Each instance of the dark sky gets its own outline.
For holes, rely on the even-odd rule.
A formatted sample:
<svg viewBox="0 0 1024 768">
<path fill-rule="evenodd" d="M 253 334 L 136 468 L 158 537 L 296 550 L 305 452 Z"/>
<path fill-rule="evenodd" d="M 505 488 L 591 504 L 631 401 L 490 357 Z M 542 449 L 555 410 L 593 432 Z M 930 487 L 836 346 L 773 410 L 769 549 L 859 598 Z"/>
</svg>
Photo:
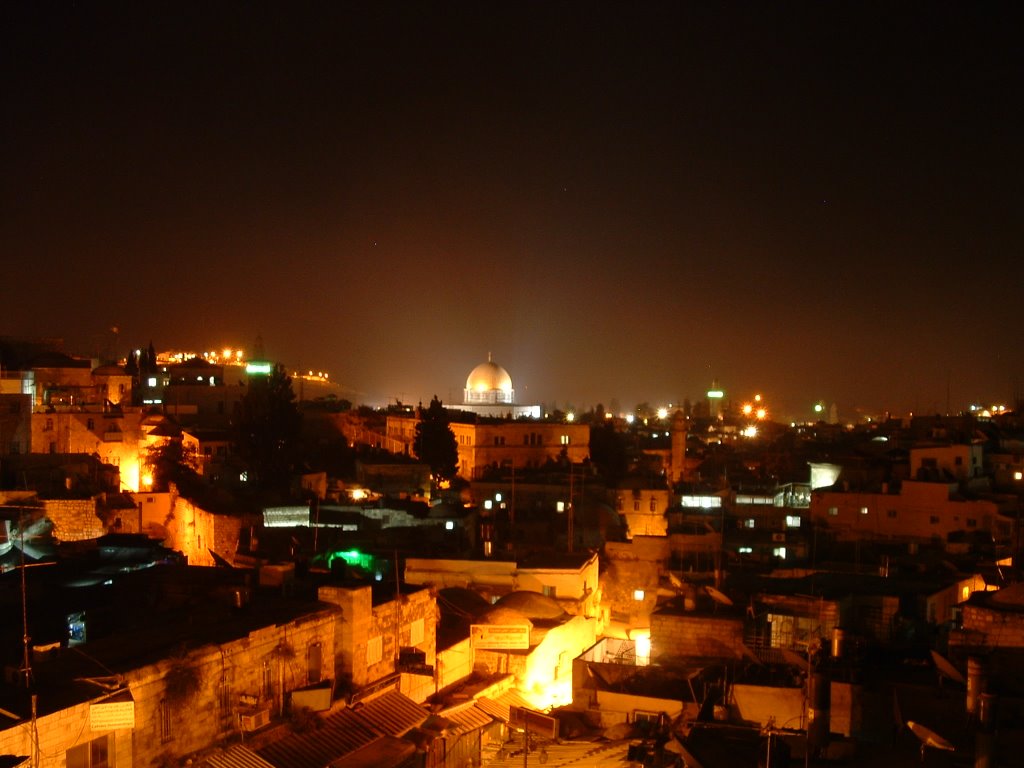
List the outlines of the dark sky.
<svg viewBox="0 0 1024 768">
<path fill-rule="evenodd" d="M 2 333 L 63 336 L 70 352 L 109 347 L 117 325 L 119 351 L 152 341 L 158 349 L 246 345 L 262 334 L 268 355 L 294 366 L 325 368 L 359 401 L 460 399 L 466 374 L 489 353 L 512 373 L 519 400 L 579 407 L 697 399 L 716 376 L 734 399 L 762 392 L 777 416 L 802 416 L 821 398 L 851 419 L 860 411 L 933 411 L 1013 398 L 1024 370 L 1021 352 L 1022 139 L 1020 46 L 1010 4 L 978 3 L 478 3 L 352 4 L 148 3 L 133 10 L 100 3 L 30 3 L 2 5 Z"/>
</svg>

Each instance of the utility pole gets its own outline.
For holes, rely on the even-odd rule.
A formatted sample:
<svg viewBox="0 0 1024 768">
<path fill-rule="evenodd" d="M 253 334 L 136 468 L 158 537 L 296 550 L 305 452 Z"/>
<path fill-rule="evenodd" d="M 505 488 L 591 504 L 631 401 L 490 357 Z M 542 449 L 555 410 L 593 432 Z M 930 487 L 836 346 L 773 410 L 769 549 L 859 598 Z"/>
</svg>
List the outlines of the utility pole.
<svg viewBox="0 0 1024 768">
<path fill-rule="evenodd" d="M 567 551 L 573 553 L 574 546 L 573 542 L 574 536 L 574 523 L 573 500 L 574 482 L 573 465 L 570 458 L 569 489 L 569 498 L 567 512 L 567 534 L 568 532 Z"/>
</svg>

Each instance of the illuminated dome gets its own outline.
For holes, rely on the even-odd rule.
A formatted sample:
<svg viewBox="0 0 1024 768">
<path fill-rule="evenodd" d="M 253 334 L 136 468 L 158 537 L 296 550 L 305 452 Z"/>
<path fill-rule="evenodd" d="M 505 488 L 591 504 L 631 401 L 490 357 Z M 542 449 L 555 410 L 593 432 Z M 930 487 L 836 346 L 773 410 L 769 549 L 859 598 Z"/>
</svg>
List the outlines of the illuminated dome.
<svg viewBox="0 0 1024 768">
<path fill-rule="evenodd" d="M 505 595 L 496 602 L 496 607 L 514 610 L 532 621 L 561 618 L 566 614 L 557 601 L 550 597 L 531 591 L 515 591 Z"/>
<path fill-rule="evenodd" d="M 489 354 L 487 361 L 475 367 L 467 378 L 464 399 L 465 404 L 491 404 L 506 403 L 510 404 L 514 402 L 514 393 L 511 377 L 503 367 L 492 361 Z"/>
</svg>

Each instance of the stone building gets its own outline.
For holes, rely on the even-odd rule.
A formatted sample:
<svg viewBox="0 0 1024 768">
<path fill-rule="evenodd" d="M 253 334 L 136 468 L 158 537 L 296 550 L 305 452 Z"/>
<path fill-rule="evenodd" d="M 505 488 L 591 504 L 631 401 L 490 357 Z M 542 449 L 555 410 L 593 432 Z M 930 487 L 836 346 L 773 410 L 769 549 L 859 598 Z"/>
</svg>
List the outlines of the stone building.
<svg viewBox="0 0 1024 768">
<path fill-rule="evenodd" d="M 340 608 L 340 619 L 336 627 L 334 673 L 339 685 L 355 695 L 376 685 L 398 683 L 401 692 L 419 703 L 435 691 L 433 671 L 436 659 L 436 636 L 437 614 L 436 601 L 429 590 L 420 588 L 406 589 L 396 595 L 393 588 L 379 583 L 374 587 L 367 585 L 344 586 L 329 584 L 320 586 L 318 592 L 319 599 Z"/>
<path fill-rule="evenodd" d="M 65 625 L 64 613 L 72 601 L 90 606 L 80 613 L 81 632 L 67 637 L 33 647 L 34 706 L 14 674 L 0 687 L 5 712 L 0 722 L 0 754 L 31 755 L 41 768 L 113 765 L 142 767 L 180 764 L 218 741 L 262 728 L 281 717 L 293 690 L 332 679 L 337 608 L 317 601 L 286 600 L 269 592 L 254 593 L 242 574 L 222 570 L 161 566 L 96 574 L 86 569 L 65 586 L 65 576 L 55 568 L 31 577 L 48 580 L 47 601 L 33 600 L 29 628 L 37 643 L 53 639 L 46 629 Z M 10 666 L 10 645 L 4 645 L 4 664 Z"/>
</svg>

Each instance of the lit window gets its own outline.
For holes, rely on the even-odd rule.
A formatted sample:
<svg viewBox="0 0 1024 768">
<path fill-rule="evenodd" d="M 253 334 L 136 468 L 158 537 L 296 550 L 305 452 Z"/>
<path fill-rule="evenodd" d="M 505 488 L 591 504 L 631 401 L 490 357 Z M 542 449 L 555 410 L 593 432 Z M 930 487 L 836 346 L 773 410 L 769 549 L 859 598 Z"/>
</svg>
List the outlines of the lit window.
<svg viewBox="0 0 1024 768">
<path fill-rule="evenodd" d="M 563 501 L 558 501 L 556 504 L 556 511 L 562 514 L 565 510 L 565 502 Z"/>
<path fill-rule="evenodd" d="M 783 546 L 773 548 L 773 556 L 777 557 L 781 559 L 786 559 L 786 548 L 787 547 Z"/>
<path fill-rule="evenodd" d="M 861 507 L 860 508 L 860 514 L 863 515 L 867 515 L 869 511 L 867 506 L 863 506 Z"/>
<path fill-rule="evenodd" d="M 147 380 L 147 385 L 150 387 L 156 387 L 157 383 L 157 381 L 156 377 L 149 377 Z"/>
<path fill-rule="evenodd" d="M 828 508 L 828 515 L 833 517 L 838 516 L 838 508 L 834 506 Z"/>
<path fill-rule="evenodd" d="M 489 499 L 484 501 L 484 508 L 488 510 L 492 509 L 493 503 L 492 505 L 492 500 Z"/>
<path fill-rule="evenodd" d="M 366 660 L 368 665 L 379 663 L 382 659 L 382 637 L 380 636 L 369 638 L 367 645 L 367 658 Z"/>
<path fill-rule="evenodd" d="M 1014 473 L 1014 480 L 1018 481 L 1024 479 L 1024 475 L 1021 471 L 1017 471 L 1015 472 Z"/>
<path fill-rule="evenodd" d="M 965 601 L 969 599 L 971 593 L 969 585 L 962 587 L 962 600 Z"/>
<path fill-rule="evenodd" d="M 645 591 L 641 589 L 636 589 L 633 593 L 633 597 L 635 601 L 640 601 L 644 600 L 645 596 Z"/>
<path fill-rule="evenodd" d="M 751 554 L 753 550 L 752 549 L 752 548 L 747 546 L 745 547 L 739 547 L 737 551 L 741 554 Z"/>
<path fill-rule="evenodd" d="M 410 624 L 410 645 L 416 646 L 424 642 L 424 619 L 421 618 L 414 621 Z"/>
<path fill-rule="evenodd" d="M 747 518 L 744 522 L 744 527 L 750 529 L 755 528 L 756 522 L 754 518 Z"/>
<path fill-rule="evenodd" d="M 787 527 L 794 528 L 799 528 L 801 525 L 801 519 L 799 515 L 786 515 L 786 523 Z"/>
<path fill-rule="evenodd" d="M 501 502 L 502 500 L 502 494 L 500 493 L 496 493 L 494 497 L 494 501 Z"/>
<path fill-rule="evenodd" d="M 567 435 L 561 435 L 560 438 L 560 444 L 564 445 L 568 445 L 570 442 L 569 436 Z"/>
<path fill-rule="evenodd" d="M 646 665 L 649 661 L 651 646 L 650 636 L 640 636 L 636 638 L 635 645 L 636 659 L 638 665 Z"/>
<path fill-rule="evenodd" d="M 449 520 L 445 522 L 445 529 L 450 531 L 455 529 L 455 525 L 454 521 Z"/>
</svg>

